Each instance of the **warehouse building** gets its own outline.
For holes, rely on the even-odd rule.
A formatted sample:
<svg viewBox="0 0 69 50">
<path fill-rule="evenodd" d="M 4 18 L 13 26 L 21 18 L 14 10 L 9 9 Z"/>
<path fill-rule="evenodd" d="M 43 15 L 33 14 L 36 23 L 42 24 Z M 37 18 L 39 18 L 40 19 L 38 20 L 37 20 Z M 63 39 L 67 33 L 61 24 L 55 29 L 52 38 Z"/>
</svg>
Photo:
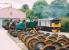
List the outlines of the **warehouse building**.
<svg viewBox="0 0 69 50">
<path fill-rule="evenodd" d="M 26 14 L 23 12 L 17 9 L 9 7 L 5 8 L 0 9 L 0 26 L 1 28 L 3 19 L 20 19 L 18 18 L 22 19 L 25 19 L 26 18 Z"/>
</svg>

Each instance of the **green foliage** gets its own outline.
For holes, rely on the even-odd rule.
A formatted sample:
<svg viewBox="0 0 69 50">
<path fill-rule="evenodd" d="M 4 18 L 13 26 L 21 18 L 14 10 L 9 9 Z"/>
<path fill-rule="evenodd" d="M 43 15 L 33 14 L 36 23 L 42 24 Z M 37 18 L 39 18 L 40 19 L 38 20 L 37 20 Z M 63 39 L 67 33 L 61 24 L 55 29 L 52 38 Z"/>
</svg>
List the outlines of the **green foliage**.
<svg viewBox="0 0 69 50">
<path fill-rule="evenodd" d="M 48 6 L 47 2 L 44 0 L 39 0 L 35 2 L 33 8 L 33 15 L 39 17 L 37 18 L 42 18 L 44 16 L 41 15 L 44 7 Z"/>
<path fill-rule="evenodd" d="M 64 16 L 69 17 L 69 3 L 67 3 L 66 6 L 65 12 Z"/>
<path fill-rule="evenodd" d="M 51 3 L 50 7 L 52 8 L 52 13 L 54 17 L 59 17 L 64 16 L 65 12 L 66 12 L 66 8 L 67 2 L 66 0 L 55 0 Z M 63 12 L 64 12 L 64 13 L 63 14 Z"/>
<path fill-rule="evenodd" d="M 24 4 L 21 9 L 23 12 L 26 12 L 29 8 L 27 4 Z"/>
<path fill-rule="evenodd" d="M 24 4 L 20 10 L 26 13 L 26 18 L 32 18 L 32 17 L 33 13 L 32 15 L 33 11 L 30 9 L 28 8 L 30 7 L 26 4 Z"/>
<path fill-rule="evenodd" d="M 61 31 L 65 32 L 69 32 L 69 17 L 62 17 L 61 20 L 62 18 L 61 25 L 62 23 Z"/>
<path fill-rule="evenodd" d="M 40 18 L 43 19 L 41 18 L 54 17 L 52 18 L 56 17 L 54 18 L 58 17 L 61 17 L 62 19 L 61 23 L 62 25 L 61 30 L 67 32 L 69 32 L 69 2 L 68 4 L 67 0 L 54 0 L 49 6 L 48 3 L 44 0 L 39 0 L 35 2 L 32 9 L 29 9 L 29 6 L 27 4 L 23 5 L 21 9 L 20 10 L 26 13 L 26 17 L 30 19 L 36 18 Z M 67 17 L 62 17 L 62 16 L 66 16 Z"/>
<path fill-rule="evenodd" d="M 41 15 L 42 15 L 43 18 L 48 18 L 53 16 L 52 13 L 52 12 L 49 6 L 45 7 L 44 8 Z"/>
<path fill-rule="evenodd" d="M 32 10 L 31 11 L 30 9 L 26 11 L 26 17 L 28 18 L 32 18 L 33 17 Z"/>
<path fill-rule="evenodd" d="M 33 6 L 32 10 L 30 10 L 28 5 L 26 4 L 24 4 L 20 10 L 24 12 L 26 12 L 27 19 L 28 18 L 42 18 L 53 17 L 57 17 L 68 16 L 69 18 L 69 2 L 68 4 L 67 0 L 54 0 L 49 6 L 48 3 L 44 0 L 39 0 L 35 2 Z"/>
</svg>

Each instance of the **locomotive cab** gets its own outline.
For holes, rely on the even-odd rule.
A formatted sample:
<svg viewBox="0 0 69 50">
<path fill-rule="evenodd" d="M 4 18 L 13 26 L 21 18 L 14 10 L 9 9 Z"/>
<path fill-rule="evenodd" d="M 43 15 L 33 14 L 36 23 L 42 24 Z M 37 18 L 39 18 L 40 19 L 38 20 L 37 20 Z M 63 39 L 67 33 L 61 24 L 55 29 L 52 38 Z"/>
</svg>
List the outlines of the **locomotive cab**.
<svg viewBox="0 0 69 50">
<path fill-rule="evenodd" d="M 55 18 L 52 20 L 51 21 L 52 32 L 57 33 L 55 32 L 60 32 L 61 23 L 59 22 L 62 21 L 58 18 Z"/>
</svg>

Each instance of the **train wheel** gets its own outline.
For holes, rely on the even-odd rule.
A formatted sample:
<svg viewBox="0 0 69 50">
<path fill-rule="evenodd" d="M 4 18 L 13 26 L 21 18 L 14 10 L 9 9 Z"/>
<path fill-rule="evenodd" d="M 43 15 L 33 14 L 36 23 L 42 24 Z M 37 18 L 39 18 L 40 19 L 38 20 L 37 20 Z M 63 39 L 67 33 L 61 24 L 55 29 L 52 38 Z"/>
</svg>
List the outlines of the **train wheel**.
<svg viewBox="0 0 69 50">
<path fill-rule="evenodd" d="M 61 48 L 57 48 L 56 50 L 69 50 L 67 48 L 59 47 Z"/>
<path fill-rule="evenodd" d="M 18 34 L 19 41 L 20 40 L 22 40 L 22 36 L 25 34 Z"/>
<path fill-rule="evenodd" d="M 57 48 L 63 47 L 62 46 L 59 42 L 55 42 L 51 44 L 53 45 Z"/>
<path fill-rule="evenodd" d="M 55 50 L 56 48 L 56 47 L 50 44 L 47 45 L 43 48 L 40 50 Z"/>
<path fill-rule="evenodd" d="M 51 43 L 55 42 L 50 39 L 48 39 L 44 41 L 46 45 L 49 44 L 53 44 Z"/>
<path fill-rule="evenodd" d="M 31 38 L 27 40 L 26 45 L 30 50 L 33 50 L 33 47 L 35 43 L 39 41 L 37 38 Z"/>
<path fill-rule="evenodd" d="M 63 47 L 66 48 L 69 50 L 69 45 L 67 45 L 65 46 Z"/>
<path fill-rule="evenodd" d="M 29 38 L 32 38 L 32 36 L 27 36 L 25 39 L 25 46 L 27 41 Z"/>
<path fill-rule="evenodd" d="M 21 41 L 24 42 L 25 41 L 25 37 L 29 34 L 24 34 L 22 37 Z"/>
<path fill-rule="evenodd" d="M 47 39 L 42 35 L 40 35 L 36 37 L 40 40 L 38 41 L 45 41 Z"/>
<path fill-rule="evenodd" d="M 53 36 L 49 36 L 49 37 L 45 39 L 51 39 L 52 41 L 56 41 L 57 39 L 57 38 Z"/>
<path fill-rule="evenodd" d="M 69 42 L 67 39 L 60 39 L 56 41 L 58 42 L 63 46 L 68 42 Z"/>
<path fill-rule="evenodd" d="M 46 44 L 43 42 L 39 42 L 41 41 L 37 42 L 34 46 L 34 49 L 32 50 L 41 50 Z"/>
</svg>

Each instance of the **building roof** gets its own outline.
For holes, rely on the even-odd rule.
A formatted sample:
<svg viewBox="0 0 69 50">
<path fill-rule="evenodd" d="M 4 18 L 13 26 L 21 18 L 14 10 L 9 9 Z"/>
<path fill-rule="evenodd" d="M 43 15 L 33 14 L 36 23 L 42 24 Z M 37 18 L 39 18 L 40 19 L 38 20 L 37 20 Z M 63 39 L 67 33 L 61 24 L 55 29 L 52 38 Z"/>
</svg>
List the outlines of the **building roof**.
<svg viewBox="0 0 69 50">
<path fill-rule="evenodd" d="M 0 9 L 0 18 L 26 18 L 26 14 L 23 12 L 14 8 L 8 7 L 6 8 L 4 8 Z"/>
</svg>

